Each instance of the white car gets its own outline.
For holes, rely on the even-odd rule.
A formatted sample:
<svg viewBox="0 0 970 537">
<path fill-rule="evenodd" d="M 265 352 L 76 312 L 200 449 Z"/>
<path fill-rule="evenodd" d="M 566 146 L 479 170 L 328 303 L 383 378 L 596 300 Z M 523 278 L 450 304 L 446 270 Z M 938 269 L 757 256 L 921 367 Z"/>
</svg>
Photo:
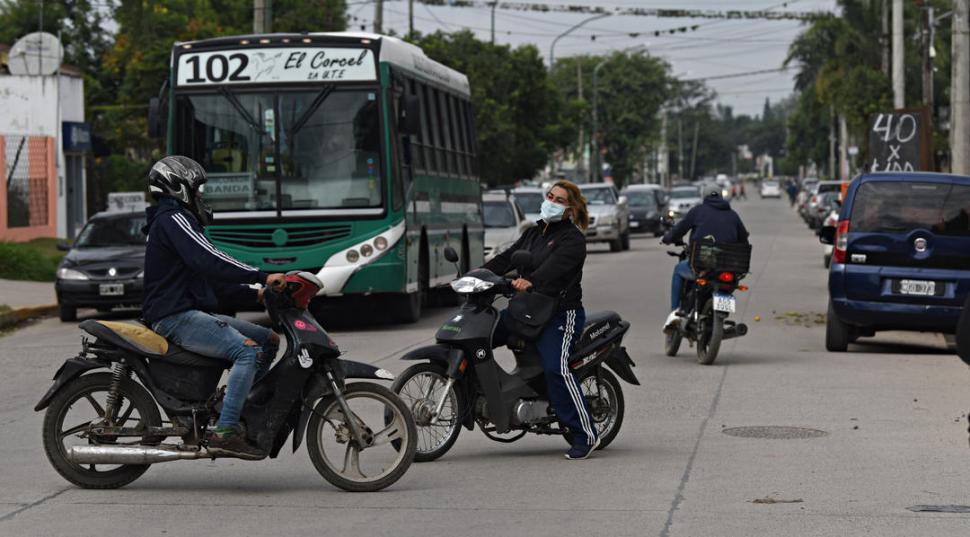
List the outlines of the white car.
<svg viewBox="0 0 970 537">
<path fill-rule="evenodd" d="M 611 253 L 630 249 L 629 209 L 626 197 L 621 196 L 614 185 L 605 183 L 592 183 L 580 185 L 583 196 L 587 199 L 589 215 L 589 226 L 586 232 L 587 243 L 604 242 L 609 243 Z"/>
<path fill-rule="evenodd" d="M 668 215 L 671 220 L 675 221 L 679 220 L 689 212 L 694 206 L 699 205 L 702 201 L 701 192 L 699 186 L 688 185 L 684 186 L 675 186 L 670 191 L 668 206 Z"/>
<path fill-rule="evenodd" d="M 482 197 L 482 208 L 485 231 L 484 244 L 485 261 L 489 260 L 511 247 L 525 229 L 536 225 L 534 221 L 528 220 L 517 202 L 515 195 L 502 193 L 485 193 Z"/>
<path fill-rule="evenodd" d="M 546 189 L 539 187 L 533 187 L 519 187 L 512 190 L 512 193 L 515 197 L 517 203 L 525 214 L 525 218 L 535 223 L 540 217 L 540 209 L 545 196 Z"/>
<path fill-rule="evenodd" d="M 762 199 L 771 197 L 776 198 L 781 198 L 782 194 L 780 185 L 777 181 L 765 180 L 761 182 L 760 192 L 760 196 Z"/>
</svg>

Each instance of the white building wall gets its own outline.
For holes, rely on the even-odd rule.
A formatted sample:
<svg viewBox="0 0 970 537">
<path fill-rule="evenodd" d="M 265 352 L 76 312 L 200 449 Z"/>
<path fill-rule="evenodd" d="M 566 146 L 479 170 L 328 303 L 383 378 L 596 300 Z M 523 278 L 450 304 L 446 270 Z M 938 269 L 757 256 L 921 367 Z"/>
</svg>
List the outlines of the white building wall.
<svg viewBox="0 0 970 537">
<path fill-rule="evenodd" d="M 7 135 L 48 136 L 55 138 L 57 150 L 57 173 L 58 179 L 57 198 L 57 233 L 59 237 L 67 237 L 67 203 L 61 123 L 66 122 L 84 122 L 84 86 L 82 78 L 73 76 L 16 76 L 6 75 L 0 77 L 0 133 Z M 82 199 L 86 199 L 84 172 L 82 172 L 81 184 L 77 187 L 82 189 Z M 60 107 L 56 106 L 59 99 Z"/>
</svg>

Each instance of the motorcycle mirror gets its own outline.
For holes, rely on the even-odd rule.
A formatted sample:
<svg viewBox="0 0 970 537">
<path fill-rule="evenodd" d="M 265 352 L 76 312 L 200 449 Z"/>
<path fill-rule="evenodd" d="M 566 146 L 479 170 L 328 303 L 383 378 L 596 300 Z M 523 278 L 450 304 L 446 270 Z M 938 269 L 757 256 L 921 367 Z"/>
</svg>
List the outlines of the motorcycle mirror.
<svg viewBox="0 0 970 537">
<path fill-rule="evenodd" d="M 456 263 L 459 261 L 459 257 L 456 251 L 450 246 L 446 246 L 444 249 L 444 256 L 447 261 L 451 263 Z"/>
<path fill-rule="evenodd" d="M 511 262 L 512 266 L 519 270 L 519 273 L 532 267 L 533 261 L 533 257 L 530 251 L 524 250 L 516 250 L 511 257 Z"/>
</svg>

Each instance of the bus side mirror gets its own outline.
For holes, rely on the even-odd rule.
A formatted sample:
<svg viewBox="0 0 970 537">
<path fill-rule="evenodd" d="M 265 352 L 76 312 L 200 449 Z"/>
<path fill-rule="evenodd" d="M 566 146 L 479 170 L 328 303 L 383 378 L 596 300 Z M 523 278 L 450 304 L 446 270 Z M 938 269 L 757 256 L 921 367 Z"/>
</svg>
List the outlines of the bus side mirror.
<svg viewBox="0 0 970 537">
<path fill-rule="evenodd" d="M 398 123 L 398 129 L 401 134 L 406 135 L 418 135 L 420 132 L 420 118 L 421 112 L 420 101 L 418 97 L 413 95 L 401 95 L 400 100 Z"/>
<path fill-rule="evenodd" d="M 161 121 L 160 99 L 157 97 L 153 97 L 149 100 L 148 111 L 148 136 L 153 139 L 161 138 L 162 134 Z"/>
</svg>

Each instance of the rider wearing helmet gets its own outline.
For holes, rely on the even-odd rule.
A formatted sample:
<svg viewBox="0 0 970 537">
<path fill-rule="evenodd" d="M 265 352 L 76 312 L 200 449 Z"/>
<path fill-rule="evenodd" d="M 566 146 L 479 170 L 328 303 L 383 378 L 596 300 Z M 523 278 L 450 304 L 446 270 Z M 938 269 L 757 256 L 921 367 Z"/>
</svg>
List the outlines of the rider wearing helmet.
<svg viewBox="0 0 970 537">
<path fill-rule="evenodd" d="M 284 280 L 284 274 L 267 274 L 234 259 L 214 246 L 202 232 L 211 220 L 211 211 L 202 198 L 207 172 L 196 162 L 184 156 L 168 156 L 155 163 L 148 174 L 149 191 L 158 204 L 147 209 L 147 244 L 145 253 L 143 319 L 150 328 L 183 348 L 201 355 L 226 359 L 232 363 L 223 405 L 217 425 L 206 437 L 210 450 L 242 458 L 258 459 L 266 456 L 261 450 L 247 442 L 239 422 L 242 409 L 256 375 L 264 373 L 272 362 L 279 344 L 279 336 L 270 329 L 215 312 L 222 310 L 247 308 L 261 302 L 265 286 L 281 286 Z M 258 292 L 250 284 L 264 285 Z"/>
<path fill-rule="evenodd" d="M 691 231 L 690 240 L 711 237 L 718 243 L 748 243 L 749 234 L 739 216 L 722 197 L 720 185 L 713 184 L 702 187 L 703 202 L 692 208 L 662 239 L 663 244 L 681 244 L 685 235 Z M 680 311 L 680 294 L 685 281 L 693 281 L 695 277 L 687 259 L 677 264 L 672 274 L 671 299 L 671 311 L 665 323 L 664 331 L 668 332 L 677 327 L 684 317 L 684 313 Z"/>
</svg>

